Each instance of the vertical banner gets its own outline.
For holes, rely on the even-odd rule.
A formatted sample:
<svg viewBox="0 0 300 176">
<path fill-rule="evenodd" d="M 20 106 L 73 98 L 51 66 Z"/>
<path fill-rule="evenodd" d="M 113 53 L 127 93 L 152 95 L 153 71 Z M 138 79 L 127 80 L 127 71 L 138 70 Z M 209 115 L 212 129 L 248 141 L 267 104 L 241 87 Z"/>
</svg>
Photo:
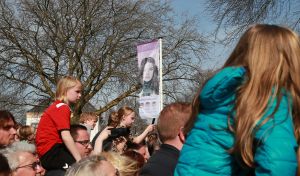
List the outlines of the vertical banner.
<svg viewBox="0 0 300 176">
<path fill-rule="evenodd" d="M 140 81 L 142 85 L 142 89 L 139 95 L 139 113 L 142 119 L 152 118 L 157 118 L 161 110 L 162 97 L 161 82 L 161 68 L 160 61 L 161 56 L 160 52 L 161 39 L 159 40 L 155 40 L 149 43 L 141 44 L 137 46 L 137 52 L 139 76 Z"/>
</svg>

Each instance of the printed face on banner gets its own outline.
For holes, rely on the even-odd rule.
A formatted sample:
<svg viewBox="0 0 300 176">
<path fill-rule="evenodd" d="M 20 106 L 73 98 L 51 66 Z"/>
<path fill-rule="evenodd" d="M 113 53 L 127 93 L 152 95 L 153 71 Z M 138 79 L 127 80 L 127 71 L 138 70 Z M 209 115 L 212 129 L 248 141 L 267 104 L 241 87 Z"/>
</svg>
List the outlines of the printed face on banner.
<svg viewBox="0 0 300 176">
<path fill-rule="evenodd" d="M 154 70 L 154 66 L 153 63 L 147 62 L 144 67 L 143 78 L 143 80 L 149 82 L 153 77 Z"/>
<path fill-rule="evenodd" d="M 139 113 L 142 118 L 157 118 L 159 114 L 160 110 L 160 106 L 161 96 L 159 93 L 159 79 L 160 81 L 159 72 L 159 52 L 160 54 L 159 47 L 160 49 L 158 40 L 153 42 L 147 43 L 137 46 L 138 54 L 137 52 L 140 80 L 142 87 L 141 91 L 139 95 L 140 96 L 139 101 L 140 105 L 139 109 Z"/>
<path fill-rule="evenodd" d="M 141 96 L 149 96 L 158 95 L 159 93 L 159 88 L 158 69 L 155 59 L 152 57 L 146 57 L 142 59 L 140 67 L 140 76 L 142 80 L 141 81 L 142 85 L 142 89 Z"/>
</svg>

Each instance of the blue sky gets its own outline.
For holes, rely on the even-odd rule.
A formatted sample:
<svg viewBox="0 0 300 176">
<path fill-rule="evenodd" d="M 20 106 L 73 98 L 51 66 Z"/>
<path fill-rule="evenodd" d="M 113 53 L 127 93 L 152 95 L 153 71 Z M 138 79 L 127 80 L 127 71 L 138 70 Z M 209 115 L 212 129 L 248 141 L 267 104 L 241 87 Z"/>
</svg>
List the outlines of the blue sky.
<svg viewBox="0 0 300 176">
<path fill-rule="evenodd" d="M 169 1 L 176 13 L 180 14 L 182 13 L 186 13 L 193 16 L 194 15 L 196 15 L 200 17 L 199 19 L 200 21 L 200 31 L 205 32 L 209 32 L 214 29 L 215 24 L 212 20 L 212 19 L 208 14 L 204 12 L 205 6 L 205 1 L 203 0 L 169 0 Z"/>
<path fill-rule="evenodd" d="M 176 13 L 186 12 L 191 15 L 198 15 L 199 23 L 200 24 L 198 27 L 199 31 L 206 36 L 216 28 L 216 24 L 209 15 L 205 10 L 205 3 L 210 1 L 208 0 L 167 0 L 171 5 Z M 261 23 L 273 24 L 285 26 L 289 26 L 291 28 L 296 26 L 291 25 L 299 19 L 299 10 L 300 4 L 299 0 L 292 0 L 290 1 L 281 1 L 281 4 L 274 9 L 273 13 L 269 14 L 266 19 L 264 19 Z M 236 41 L 234 41 L 229 44 L 225 46 L 222 45 L 216 40 L 212 37 L 213 38 L 209 38 L 209 41 L 214 42 L 210 45 L 208 54 L 202 65 L 201 64 L 202 68 L 219 68 L 224 62 L 226 60 L 233 49 Z M 222 36 L 225 36 L 226 34 L 225 30 L 221 28 L 218 34 L 218 39 L 222 39 Z M 177 19 L 180 20 L 180 18 Z"/>
<path fill-rule="evenodd" d="M 204 34 L 205 36 L 209 36 L 214 30 L 216 26 L 216 24 L 213 20 L 211 16 L 206 12 L 205 11 L 205 0 L 169 0 L 169 1 L 175 12 L 179 14 L 178 19 L 179 21 L 180 19 L 181 14 L 186 14 L 190 16 L 197 16 L 199 23 L 198 29 L 200 33 Z M 209 51 L 206 57 L 203 62 L 202 68 L 213 68 L 213 69 L 221 67 L 224 62 L 230 53 L 232 49 L 231 45 L 225 47 L 217 42 L 218 41 L 215 41 L 213 36 L 212 36 L 208 39 L 212 42 L 209 48 Z M 218 36 L 221 38 L 223 34 L 224 36 L 224 31 L 221 30 Z"/>
</svg>

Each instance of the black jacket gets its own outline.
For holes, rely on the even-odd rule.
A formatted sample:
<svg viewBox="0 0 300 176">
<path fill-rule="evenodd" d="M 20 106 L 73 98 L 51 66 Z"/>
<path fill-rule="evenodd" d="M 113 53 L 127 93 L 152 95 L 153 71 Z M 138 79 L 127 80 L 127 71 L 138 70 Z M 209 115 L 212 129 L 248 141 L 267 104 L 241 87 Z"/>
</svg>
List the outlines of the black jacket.
<svg viewBox="0 0 300 176">
<path fill-rule="evenodd" d="M 175 168 L 179 155 L 180 151 L 176 148 L 173 146 L 166 144 L 162 144 L 160 149 L 153 154 L 148 161 L 143 167 L 140 172 L 140 176 L 173 176 Z"/>
</svg>

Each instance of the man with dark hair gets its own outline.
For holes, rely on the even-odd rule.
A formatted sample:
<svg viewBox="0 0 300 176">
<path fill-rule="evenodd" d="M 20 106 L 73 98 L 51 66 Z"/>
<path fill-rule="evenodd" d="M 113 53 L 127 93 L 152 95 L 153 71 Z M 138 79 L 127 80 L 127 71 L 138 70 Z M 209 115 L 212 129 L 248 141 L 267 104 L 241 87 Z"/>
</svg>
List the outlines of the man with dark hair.
<svg viewBox="0 0 300 176">
<path fill-rule="evenodd" d="M 75 143 L 75 145 L 82 159 L 90 155 L 92 148 L 89 141 L 90 137 L 85 126 L 76 124 L 70 126 L 70 133 Z M 64 176 L 66 171 L 61 169 L 55 169 L 53 170 L 49 170 L 47 171 L 46 176 Z"/>
<path fill-rule="evenodd" d="M 92 147 L 90 141 L 90 136 L 88 132 L 86 127 L 82 125 L 77 125 L 71 125 L 70 129 L 70 133 L 75 143 L 75 145 L 79 152 L 82 158 L 86 157 L 90 155 L 92 151 Z"/>
<path fill-rule="evenodd" d="M 160 149 L 155 152 L 141 170 L 140 176 L 155 176 L 159 175 L 168 176 L 173 176 L 174 171 L 179 155 L 181 149 L 185 141 L 185 137 L 184 128 L 190 118 L 192 111 L 191 105 L 188 103 L 183 103 L 177 102 L 179 103 L 173 103 L 165 107 L 161 112 L 158 119 L 157 128 L 160 140 L 163 144 L 161 145 Z"/>
<path fill-rule="evenodd" d="M 5 110 L 0 110 L 0 148 L 3 148 L 10 144 L 14 142 L 15 140 L 16 131 L 14 127 L 15 127 L 16 121 L 15 123 L 15 119 L 13 116 L 9 111 Z"/>
</svg>

